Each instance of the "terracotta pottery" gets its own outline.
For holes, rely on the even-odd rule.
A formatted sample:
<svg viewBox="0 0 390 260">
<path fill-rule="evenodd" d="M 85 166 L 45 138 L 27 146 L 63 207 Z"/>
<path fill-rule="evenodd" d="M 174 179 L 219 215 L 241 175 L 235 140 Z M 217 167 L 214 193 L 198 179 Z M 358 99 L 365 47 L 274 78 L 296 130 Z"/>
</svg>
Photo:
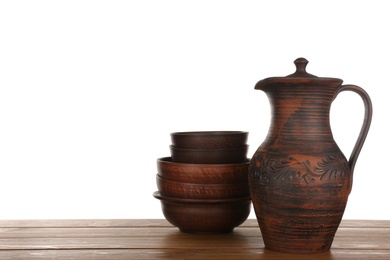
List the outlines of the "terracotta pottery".
<svg viewBox="0 0 390 260">
<path fill-rule="evenodd" d="M 226 164 L 241 163 L 246 161 L 247 157 L 248 145 L 236 147 L 221 149 L 188 149 L 178 148 L 174 146 L 170 145 L 171 157 L 174 162 L 186 163 L 203 164 Z"/>
<path fill-rule="evenodd" d="M 157 174 L 156 177 L 156 181 L 159 192 L 164 196 L 176 198 L 197 199 L 222 199 L 229 198 L 246 197 L 250 196 L 248 181 L 237 183 L 206 184 L 190 183 L 173 181 L 163 178 Z"/>
<path fill-rule="evenodd" d="M 205 184 L 239 183 L 248 181 L 248 177 L 249 159 L 242 163 L 232 164 L 194 164 L 173 162 L 171 157 L 157 158 L 157 165 L 158 173 L 162 178 L 178 182 Z"/>
<path fill-rule="evenodd" d="M 177 148 L 194 149 L 221 149 L 237 147 L 246 145 L 247 140 L 248 136 L 248 132 L 242 131 L 194 131 L 190 132 L 177 132 L 171 133 L 171 137 L 172 145 Z"/>
<path fill-rule="evenodd" d="M 256 84 L 255 89 L 263 90 L 269 99 L 272 110 L 272 119 L 267 137 L 252 157 L 249 169 L 249 184 L 253 203 L 256 215 L 266 248 L 276 251 L 294 253 L 317 253 L 329 250 L 343 215 L 352 186 L 353 173 L 356 161 L 360 152 L 370 127 L 372 115 L 372 105 L 368 94 L 360 87 L 353 85 L 342 85 L 342 80 L 337 78 L 321 78 L 307 73 L 305 69 L 308 62 L 304 57 L 295 60 L 296 72 L 286 77 L 275 77 L 263 79 Z M 331 104 L 341 91 L 353 91 L 360 95 L 364 103 L 365 109 L 365 115 L 363 124 L 355 146 L 348 161 L 333 139 L 329 117 Z"/>
<path fill-rule="evenodd" d="M 162 196 L 158 191 L 152 194 L 155 198 L 160 200 L 163 213 L 168 222 L 177 227 L 183 232 L 201 234 L 211 234 L 232 232 L 234 228 L 243 223 L 249 217 L 251 206 L 251 200 L 249 196 L 240 198 L 222 199 L 187 199 L 173 198 Z"/>
</svg>

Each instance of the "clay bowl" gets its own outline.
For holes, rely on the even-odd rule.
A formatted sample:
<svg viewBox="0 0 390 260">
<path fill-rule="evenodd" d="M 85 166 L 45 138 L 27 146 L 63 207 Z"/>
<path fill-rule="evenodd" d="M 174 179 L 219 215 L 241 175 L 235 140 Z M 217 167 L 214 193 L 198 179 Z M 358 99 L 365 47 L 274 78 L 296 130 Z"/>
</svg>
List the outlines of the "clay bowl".
<svg viewBox="0 0 390 260">
<path fill-rule="evenodd" d="M 205 184 L 237 183 L 248 181 L 248 177 L 249 159 L 242 163 L 230 164 L 194 164 L 173 162 L 171 157 L 157 158 L 157 167 L 158 173 L 162 178 L 178 182 Z"/>
<path fill-rule="evenodd" d="M 227 199 L 212 200 L 190 199 L 185 199 L 171 198 L 163 196 L 158 191 L 153 194 L 155 198 L 160 200 L 163 214 L 169 223 L 177 227 L 183 232 L 191 233 L 204 234 L 225 233 L 232 232 L 234 228 L 243 223 L 248 217 L 250 213 L 251 200 L 250 197 Z"/>
<path fill-rule="evenodd" d="M 247 157 L 248 145 L 241 146 L 237 147 L 222 149 L 188 149 L 178 148 L 171 145 L 170 147 L 171 153 L 171 157 L 174 162 L 202 164 L 220 164 L 241 163 L 246 161 Z"/>
<path fill-rule="evenodd" d="M 162 178 L 157 174 L 156 179 L 157 186 L 162 196 L 177 198 L 194 199 L 221 199 L 241 197 L 250 196 L 248 181 L 237 183 L 211 184 L 202 184 L 190 183 L 178 182 L 169 180 Z"/>
<path fill-rule="evenodd" d="M 178 148 L 191 149 L 222 149 L 243 146 L 246 144 L 248 136 L 248 132 L 240 131 L 194 131 L 192 132 L 177 132 L 171 133 L 171 139 L 172 145 Z"/>
</svg>

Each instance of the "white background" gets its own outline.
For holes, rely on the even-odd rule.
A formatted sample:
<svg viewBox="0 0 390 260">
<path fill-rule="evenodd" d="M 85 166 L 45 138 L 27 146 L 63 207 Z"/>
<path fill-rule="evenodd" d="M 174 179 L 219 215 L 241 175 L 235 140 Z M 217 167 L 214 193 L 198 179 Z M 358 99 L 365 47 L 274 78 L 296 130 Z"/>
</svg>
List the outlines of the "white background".
<svg viewBox="0 0 390 260">
<path fill-rule="evenodd" d="M 257 81 L 270 76 L 284 76 L 295 72 L 294 60 L 301 56 L 309 59 L 308 72 L 320 76 L 342 78 L 344 83 L 360 85 L 370 94 L 374 107 L 372 126 L 355 168 L 353 188 L 344 217 L 348 219 L 390 219 L 390 188 L 388 122 L 389 103 L 388 96 L 390 69 L 389 10 L 386 1 L 158 1 L 0 1 L 0 219 L 67 218 L 163 218 L 159 201 L 151 196 L 155 190 L 156 158 L 169 156 L 170 133 L 176 131 L 205 130 L 249 130 L 249 158 L 262 142 L 268 130 L 270 117 L 269 103 L 264 93 L 253 88 Z M 360 97 L 352 92 L 342 92 L 334 102 L 331 111 L 331 123 L 335 139 L 345 155 L 349 156 L 361 127 L 364 110 Z"/>
</svg>

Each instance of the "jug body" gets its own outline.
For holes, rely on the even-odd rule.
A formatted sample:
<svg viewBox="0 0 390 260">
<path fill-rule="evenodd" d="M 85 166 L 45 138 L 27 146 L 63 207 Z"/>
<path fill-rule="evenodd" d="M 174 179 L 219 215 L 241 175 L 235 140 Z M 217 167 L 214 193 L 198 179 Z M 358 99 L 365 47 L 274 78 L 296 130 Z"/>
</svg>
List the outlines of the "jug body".
<svg viewBox="0 0 390 260">
<path fill-rule="evenodd" d="M 268 137 L 255 153 L 251 160 L 248 180 L 253 204 L 258 221 L 266 247 L 272 250 L 293 253 L 311 253 L 328 251 L 343 215 L 352 186 L 352 174 L 347 160 L 334 141 L 326 141 L 321 138 L 317 141 L 312 137 L 308 140 L 304 140 L 304 135 L 301 139 L 285 139 L 286 142 Z M 284 131 L 294 131 L 294 127 L 285 126 Z M 270 136 L 277 136 L 274 129 L 270 129 Z"/>
<path fill-rule="evenodd" d="M 342 81 L 338 79 L 327 78 L 322 81 L 318 78 L 310 74 L 304 75 L 302 68 L 297 65 L 297 72 L 290 77 L 273 79 L 259 82 L 255 87 L 266 92 L 270 102 L 272 114 L 268 135 L 252 157 L 249 169 L 249 184 L 253 205 L 266 248 L 277 251 L 293 253 L 317 253 L 326 251 L 330 248 L 346 207 L 348 198 L 352 188 L 353 166 L 341 151 L 333 138 L 329 118 L 331 103 L 339 92 L 343 90 Z M 368 130 L 367 126 L 360 141 L 359 152 Z"/>
</svg>

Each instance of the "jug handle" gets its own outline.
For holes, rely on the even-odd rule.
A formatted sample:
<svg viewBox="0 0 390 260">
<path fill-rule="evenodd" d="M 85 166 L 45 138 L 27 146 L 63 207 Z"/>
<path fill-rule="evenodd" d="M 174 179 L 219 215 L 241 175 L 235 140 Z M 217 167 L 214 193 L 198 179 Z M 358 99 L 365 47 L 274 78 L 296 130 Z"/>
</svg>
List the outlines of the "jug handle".
<svg viewBox="0 0 390 260">
<path fill-rule="evenodd" d="M 369 130 L 371 124 L 373 109 L 371 100 L 368 94 L 365 90 L 358 86 L 354 85 L 341 85 L 337 90 L 334 97 L 335 99 L 339 93 L 343 91 L 352 91 L 360 95 L 364 103 L 365 112 L 364 117 L 363 123 L 358 137 L 349 159 L 349 165 L 351 173 L 353 175 L 355 165 L 358 157 L 362 148 Z"/>
</svg>

